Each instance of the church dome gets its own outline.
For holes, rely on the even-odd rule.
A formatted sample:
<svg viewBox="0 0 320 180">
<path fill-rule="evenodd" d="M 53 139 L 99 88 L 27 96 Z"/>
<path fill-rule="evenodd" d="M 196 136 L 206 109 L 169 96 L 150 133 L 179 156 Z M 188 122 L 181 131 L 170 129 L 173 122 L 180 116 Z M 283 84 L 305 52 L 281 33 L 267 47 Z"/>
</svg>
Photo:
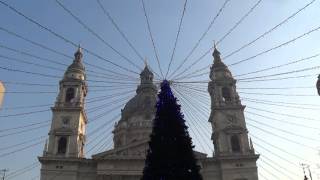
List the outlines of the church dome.
<svg viewBox="0 0 320 180">
<path fill-rule="evenodd" d="M 121 117 L 120 122 L 116 123 L 114 131 L 113 130 L 114 136 L 114 144 L 115 148 L 128 145 L 132 143 L 148 140 L 149 136 L 152 131 L 152 123 L 155 115 L 156 109 L 157 94 L 156 91 L 149 91 L 143 90 L 130 100 L 127 103 L 124 108 L 121 112 Z"/>
<path fill-rule="evenodd" d="M 126 103 L 125 107 L 121 111 L 121 118 L 119 122 L 115 125 L 114 134 L 114 143 L 115 147 L 119 147 L 127 145 L 136 142 L 147 140 L 152 130 L 152 121 L 154 118 L 156 110 L 157 94 L 157 87 L 153 83 L 153 74 L 146 65 L 146 66 L 140 75 L 141 82 L 136 91 L 136 95 Z"/>
<path fill-rule="evenodd" d="M 81 62 L 77 61 L 75 61 L 68 67 L 67 71 L 85 71 L 85 67 L 84 66 Z"/>
<path fill-rule="evenodd" d="M 129 120 L 130 118 L 131 117 L 135 115 L 142 115 L 147 117 L 154 114 L 155 111 L 156 99 L 157 98 L 156 93 L 150 92 L 149 93 L 145 92 L 146 93 L 140 93 L 138 94 L 130 100 L 129 100 L 122 111 L 122 120 Z M 153 107 L 155 108 L 150 108 Z"/>
</svg>

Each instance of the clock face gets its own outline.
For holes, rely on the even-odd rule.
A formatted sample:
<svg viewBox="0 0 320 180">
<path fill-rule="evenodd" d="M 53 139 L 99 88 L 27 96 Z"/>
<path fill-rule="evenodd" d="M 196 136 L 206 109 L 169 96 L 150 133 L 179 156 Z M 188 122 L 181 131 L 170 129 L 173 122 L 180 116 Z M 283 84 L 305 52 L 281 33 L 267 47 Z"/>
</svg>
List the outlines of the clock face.
<svg viewBox="0 0 320 180">
<path fill-rule="evenodd" d="M 65 117 L 65 118 L 62 119 L 62 126 L 64 127 L 68 127 L 70 122 L 70 119 Z"/>
<path fill-rule="evenodd" d="M 229 115 L 228 113 L 227 117 L 227 121 L 229 125 L 233 125 L 237 124 L 238 120 L 237 122 L 237 117 L 234 115 Z"/>
</svg>

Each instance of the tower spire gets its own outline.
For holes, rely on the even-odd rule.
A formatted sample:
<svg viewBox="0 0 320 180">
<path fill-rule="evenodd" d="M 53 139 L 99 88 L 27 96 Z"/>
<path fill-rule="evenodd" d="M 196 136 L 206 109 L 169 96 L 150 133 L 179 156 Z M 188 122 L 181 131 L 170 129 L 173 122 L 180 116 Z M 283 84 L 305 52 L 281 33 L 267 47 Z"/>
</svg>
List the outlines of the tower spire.
<svg viewBox="0 0 320 180">
<path fill-rule="evenodd" d="M 81 46 L 79 45 L 76 52 L 74 54 L 74 58 L 73 62 L 67 69 L 64 76 L 64 79 L 78 79 L 85 80 L 86 78 L 85 68 L 82 62 L 83 55 Z"/>
<path fill-rule="evenodd" d="M 78 61 L 81 62 L 82 60 L 83 55 L 81 46 L 79 43 L 78 48 L 74 55 L 75 58 L 74 61 Z"/>
<path fill-rule="evenodd" d="M 221 58 L 221 54 L 218 49 L 216 44 L 214 42 L 214 50 L 212 55 L 214 59 L 214 64 L 217 65 L 223 66 L 226 67 L 226 65 L 222 62 Z"/>
</svg>

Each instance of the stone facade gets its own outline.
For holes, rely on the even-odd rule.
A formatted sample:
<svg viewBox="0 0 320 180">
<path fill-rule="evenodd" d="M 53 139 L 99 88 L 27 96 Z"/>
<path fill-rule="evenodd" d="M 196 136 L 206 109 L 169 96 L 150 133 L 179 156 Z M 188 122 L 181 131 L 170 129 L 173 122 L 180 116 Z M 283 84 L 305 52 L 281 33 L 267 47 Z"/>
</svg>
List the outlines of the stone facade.
<svg viewBox="0 0 320 180">
<path fill-rule="evenodd" d="M 157 95 L 157 88 L 153 82 L 153 75 L 147 65 L 140 75 L 141 82 L 136 91 L 137 94 L 129 101 L 121 111 L 121 118 L 115 126 L 113 131 L 114 137 L 114 148 L 110 150 L 93 155 L 90 159 L 84 158 L 83 150 L 85 142 L 85 128 L 87 121 L 84 109 L 84 99 L 87 93 L 84 68 L 81 61 L 82 57 L 81 49 L 79 49 L 75 55 L 75 59 L 73 63 L 67 70 L 62 81 L 60 81 L 60 92 L 57 98 L 55 105 L 52 109 L 53 114 L 52 125 L 49 134 L 49 141 L 45 148 L 43 156 L 38 158 L 42 165 L 41 170 L 41 180 L 139 180 L 141 176 L 144 165 L 146 152 L 148 148 L 149 135 L 152 130 L 152 120 L 155 114 L 155 106 Z M 214 62 L 211 68 L 210 79 L 208 90 L 211 97 L 211 114 L 209 120 L 211 123 L 213 132 L 211 138 L 213 142 L 215 151 L 213 157 L 209 157 L 205 154 L 200 152 L 194 152 L 200 166 L 202 167 L 201 172 L 204 180 L 258 180 L 256 161 L 259 157 L 255 153 L 251 142 L 248 137 L 248 133 L 243 112 L 245 107 L 241 103 L 239 96 L 236 90 L 236 81 L 227 67 L 221 60 L 219 51 L 215 48 L 213 55 L 214 57 Z M 73 88 L 74 92 L 70 101 L 68 92 L 68 88 Z M 66 138 L 66 142 L 64 147 L 64 142 L 58 141 L 62 138 Z M 69 119 L 67 125 L 64 118 Z"/>
</svg>

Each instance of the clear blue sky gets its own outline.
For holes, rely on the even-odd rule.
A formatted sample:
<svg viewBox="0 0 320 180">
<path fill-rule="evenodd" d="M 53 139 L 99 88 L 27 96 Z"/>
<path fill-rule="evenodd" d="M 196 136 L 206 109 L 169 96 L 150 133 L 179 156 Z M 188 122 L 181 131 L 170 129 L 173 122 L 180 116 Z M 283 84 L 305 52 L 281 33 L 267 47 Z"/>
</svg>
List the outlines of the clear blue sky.
<svg viewBox="0 0 320 180">
<path fill-rule="evenodd" d="M 258 162 L 260 175 L 269 179 L 288 179 L 287 174 L 295 179 L 302 179 L 302 170 L 298 163 L 310 163 L 316 180 L 316 173 L 320 173 L 314 163 L 320 160 L 316 150 L 296 144 L 262 131 L 263 129 L 295 142 L 319 149 L 319 128 L 320 121 L 316 121 L 290 117 L 260 111 L 251 108 L 258 108 L 280 113 L 320 120 L 318 113 L 320 105 L 315 86 L 319 69 L 266 78 L 265 79 L 307 75 L 313 75 L 308 77 L 279 80 L 244 82 L 239 81 L 237 87 L 241 97 L 260 100 L 259 104 L 245 99 L 241 102 L 247 106 L 246 113 L 249 133 L 251 134 L 256 149 L 262 156 Z M 47 135 L 50 125 L 23 133 L 1 137 L 6 134 L 17 132 L 23 129 L 1 132 L 1 130 L 51 120 L 51 111 L 34 113 L 28 115 L 8 117 L 2 116 L 49 109 L 54 102 L 58 91 L 59 79 L 8 71 L 0 69 L 0 81 L 9 82 L 48 84 L 53 86 L 33 86 L 6 84 L 7 95 L 5 95 L 3 108 L 0 112 L 0 148 L 16 144 Z M 25 1 L 11 0 L 6 2 L 33 19 L 56 32 L 109 60 L 138 73 L 140 71 L 127 62 L 85 29 L 68 14 L 53 0 L 48 1 L 34 0 Z M 243 45 L 255 39 L 307 4 L 311 0 L 262 0 L 258 7 L 218 46 L 222 56 L 229 54 Z M 160 74 L 153 51 L 140 0 L 101 0 L 104 6 L 135 47 L 148 62 L 155 71 Z M 184 0 L 166 1 L 145 0 L 146 7 L 162 70 L 166 72 L 170 59 L 182 11 Z M 292 19 L 252 45 L 225 60 L 226 65 L 242 60 L 279 45 L 315 28 L 320 26 L 320 2 L 316 1 Z M 207 0 L 193 1 L 189 0 L 171 69 L 172 73 L 192 49 L 222 5 L 225 0 Z M 230 67 L 233 74 L 237 75 L 283 64 L 320 53 L 320 32 L 316 31 L 301 39 L 243 63 Z M 143 63 L 128 45 L 105 16 L 96 1 L 62 1 L 64 5 L 112 46 L 142 68 Z M 185 65 L 178 71 L 181 72 L 211 47 L 214 40 L 220 40 L 258 0 L 248 0 L 244 1 L 230 0 L 218 18 Z M 0 26 L 63 53 L 73 56 L 75 48 L 22 18 L 6 7 L 0 4 Z M 193 107 L 183 106 L 197 150 L 211 154 L 212 143 L 210 139 L 211 127 L 207 121 L 210 108 L 209 98 L 206 94 L 204 111 L 199 114 Z M 66 67 L 46 62 L 4 49 L 0 47 L 0 66 L 61 77 L 64 71 L 39 67 L 1 58 L 1 56 L 7 56 L 64 70 Z M 69 65 L 71 60 L 14 37 L 0 30 L 0 46 L 6 46 Z M 0 169 L 7 168 L 12 172 L 32 164 L 42 153 L 44 142 L 36 146 L 0 158 Z M 119 99 L 134 95 L 135 85 L 129 85 L 120 90 L 112 90 L 98 86 L 111 85 L 119 89 L 119 84 L 89 82 L 89 98 L 133 90 L 130 94 L 119 97 Z M 320 58 L 316 58 L 263 72 L 240 77 L 242 78 L 268 75 L 318 66 Z M 137 78 L 137 75 L 124 71 L 85 53 L 83 61 Z M 300 106 L 288 107 L 266 104 L 261 104 L 261 100 L 305 104 L 314 104 L 314 106 L 303 106 L 315 109 L 304 109 Z M 120 113 L 120 108 L 88 126 L 88 133 Z M 186 74 L 211 64 L 212 60 L 211 53 L 185 72 Z M 88 72 L 88 80 L 112 81 L 105 78 L 98 78 L 93 75 L 102 75 L 103 70 L 86 66 L 87 70 L 97 72 Z M 21 176 L 17 176 L 12 180 L 38 178 L 40 168 L 35 168 Z M 90 119 L 127 101 L 122 102 L 88 114 Z M 97 134 L 99 139 L 104 138 L 109 142 L 112 128 L 106 128 Z M 177 89 L 196 106 L 200 106 L 198 100 L 186 91 Z M 0 155 L 37 143 L 41 139 L 7 150 L 0 150 Z M 118 99 L 114 98 L 96 103 L 87 104 L 87 108 L 93 108 Z M 200 77 L 180 81 L 209 81 L 208 74 Z M 51 104 L 50 106 L 28 108 L 10 109 L 11 107 L 40 105 Z M 282 120 L 282 122 L 251 114 L 254 113 Z M 206 84 L 191 85 L 206 91 Z M 105 146 L 97 145 L 101 150 L 110 147 L 110 143 Z M 98 148 L 87 154 L 87 158 L 93 153 L 98 153 Z M 304 87 L 306 88 L 274 89 L 273 88 Z M 12 92 L 45 92 L 47 93 L 14 93 Z M 291 123 L 302 124 L 310 128 L 298 126 Z M 97 141 L 87 146 L 87 150 L 91 148 Z M 292 155 L 300 156 L 308 161 L 304 161 Z M 258 87 L 272 89 L 245 89 Z M 287 134 L 285 130 L 301 136 Z M 261 93 L 265 94 L 247 94 L 245 93 Z M 287 151 L 286 153 L 274 147 Z M 269 142 L 273 147 L 263 141 Z M 201 118 L 196 119 L 193 115 Z M 128 81 L 122 79 L 117 81 Z"/>
</svg>

